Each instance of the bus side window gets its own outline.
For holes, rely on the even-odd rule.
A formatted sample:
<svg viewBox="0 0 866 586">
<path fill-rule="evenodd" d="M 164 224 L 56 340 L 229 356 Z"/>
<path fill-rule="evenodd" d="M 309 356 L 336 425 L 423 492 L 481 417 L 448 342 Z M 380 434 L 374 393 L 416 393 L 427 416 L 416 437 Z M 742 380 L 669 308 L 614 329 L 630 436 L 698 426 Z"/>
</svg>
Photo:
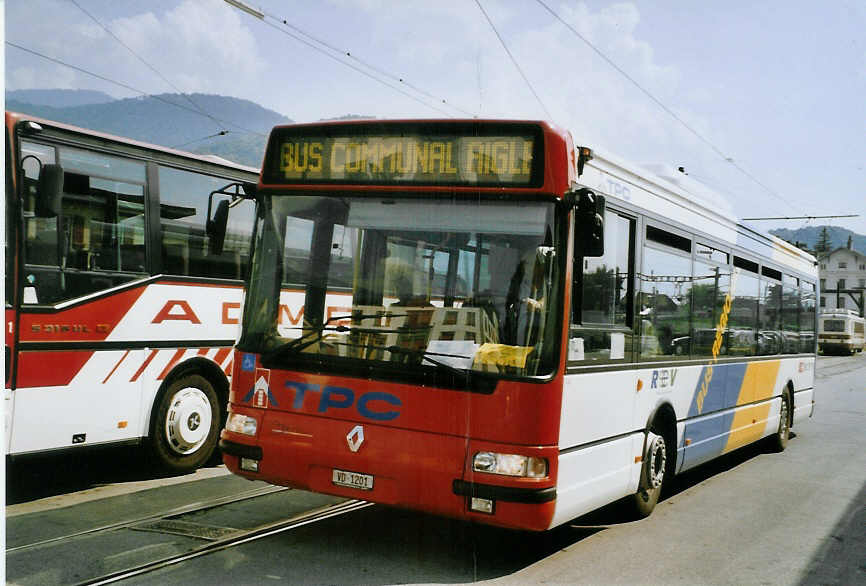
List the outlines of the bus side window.
<svg viewBox="0 0 866 586">
<path fill-rule="evenodd" d="M 162 230 L 162 272 L 176 275 L 240 279 L 244 277 L 243 269 L 248 263 L 255 204 L 250 200 L 239 201 L 230 207 L 223 249 L 220 254 L 211 254 L 208 247 L 209 239 L 205 230 L 208 196 L 213 191 L 230 183 L 228 179 L 159 166 L 160 219 Z"/>
<path fill-rule="evenodd" d="M 24 304 L 49 304 L 110 288 L 135 278 L 131 273 L 144 273 L 144 164 L 83 149 L 59 147 L 59 161 L 65 172 L 60 216 L 53 218 L 35 218 L 32 213 L 33 208 L 29 180 L 25 187 L 25 286 Z M 24 142 L 21 154 L 36 154 L 43 163 L 54 161 L 54 148 Z M 26 176 L 31 177 L 28 159 L 25 163 Z"/>
<path fill-rule="evenodd" d="M 813 352 L 815 345 L 816 292 L 815 284 L 801 281 L 800 312 L 799 324 L 800 352 Z"/>
<path fill-rule="evenodd" d="M 610 210 L 605 210 L 604 255 L 599 257 L 575 257 L 572 318 L 568 346 L 568 361 L 588 362 L 629 361 L 633 359 L 633 301 L 635 221 Z"/>
</svg>

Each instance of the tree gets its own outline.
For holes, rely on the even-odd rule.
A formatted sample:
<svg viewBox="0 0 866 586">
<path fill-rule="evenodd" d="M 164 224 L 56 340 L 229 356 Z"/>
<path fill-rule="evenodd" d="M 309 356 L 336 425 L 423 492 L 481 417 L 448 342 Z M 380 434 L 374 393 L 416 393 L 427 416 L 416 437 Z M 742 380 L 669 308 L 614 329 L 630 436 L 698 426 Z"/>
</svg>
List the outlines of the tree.
<svg viewBox="0 0 866 586">
<path fill-rule="evenodd" d="M 822 227 L 822 228 L 815 246 L 815 251 L 818 256 L 829 253 L 831 250 L 831 241 L 829 233 L 827 226 Z"/>
</svg>

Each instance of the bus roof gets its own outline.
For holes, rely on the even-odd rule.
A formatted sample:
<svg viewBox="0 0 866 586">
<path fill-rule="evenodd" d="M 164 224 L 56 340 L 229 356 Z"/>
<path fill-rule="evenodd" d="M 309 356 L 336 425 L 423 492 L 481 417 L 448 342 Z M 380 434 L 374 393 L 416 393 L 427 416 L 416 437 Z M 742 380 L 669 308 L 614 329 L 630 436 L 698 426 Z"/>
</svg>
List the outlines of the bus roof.
<svg viewBox="0 0 866 586">
<path fill-rule="evenodd" d="M 165 146 L 148 143 L 124 137 L 101 132 L 17 112 L 6 111 L 6 127 L 11 130 L 19 123 L 31 121 L 45 127 L 103 140 L 153 152 L 167 154 L 246 172 L 258 174 L 260 169 L 233 162 L 215 155 L 204 155 L 180 150 Z"/>
<path fill-rule="evenodd" d="M 817 276 L 817 262 L 814 256 L 779 238 L 738 220 L 730 200 L 708 186 L 682 173 L 675 171 L 672 166 L 654 165 L 635 165 L 607 152 L 592 148 L 592 159 L 587 162 L 578 183 L 596 191 L 624 207 L 637 207 L 664 222 L 708 238 L 707 245 L 712 245 L 714 240 L 722 244 L 734 245 L 761 257 L 810 276 Z"/>
</svg>

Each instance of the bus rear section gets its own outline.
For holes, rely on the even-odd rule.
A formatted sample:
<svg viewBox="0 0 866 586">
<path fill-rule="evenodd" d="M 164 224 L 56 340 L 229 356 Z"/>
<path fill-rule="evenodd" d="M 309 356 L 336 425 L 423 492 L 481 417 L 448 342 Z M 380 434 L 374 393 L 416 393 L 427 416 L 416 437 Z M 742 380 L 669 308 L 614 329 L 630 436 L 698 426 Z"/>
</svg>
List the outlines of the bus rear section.
<svg viewBox="0 0 866 586">
<path fill-rule="evenodd" d="M 569 188 L 565 137 L 540 123 L 407 122 L 285 126 L 272 132 L 258 194 L 261 208 L 231 394 L 230 415 L 221 444 L 228 469 L 249 478 L 499 525 L 541 530 L 550 527 L 554 507 L 561 379 L 560 367 L 567 212 L 557 198 Z M 555 160 L 561 166 L 554 172 L 543 163 Z"/>
<path fill-rule="evenodd" d="M 866 344 L 866 320 L 851 310 L 840 309 L 825 311 L 820 314 L 818 339 L 820 351 L 826 354 L 853 354 L 857 352 L 861 352 Z"/>
</svg>

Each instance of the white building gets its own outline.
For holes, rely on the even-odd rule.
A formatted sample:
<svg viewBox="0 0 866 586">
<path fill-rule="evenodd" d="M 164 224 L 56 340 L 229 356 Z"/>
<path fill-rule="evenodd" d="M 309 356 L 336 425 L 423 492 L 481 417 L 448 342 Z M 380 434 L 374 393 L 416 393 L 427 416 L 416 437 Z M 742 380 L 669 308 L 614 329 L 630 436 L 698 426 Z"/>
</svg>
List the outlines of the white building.
<svg viewBox="0 0 866 586">
<path fill-rule="evenodd" d="M 851 309 L 864 316 L 863 300 L 866 295 L 866 255 L 852 249 L 850 237 L 847 246 L 838 248 L 825 255 L 819 257 L 820 299 L 820 309 Z"/>
</svg>

